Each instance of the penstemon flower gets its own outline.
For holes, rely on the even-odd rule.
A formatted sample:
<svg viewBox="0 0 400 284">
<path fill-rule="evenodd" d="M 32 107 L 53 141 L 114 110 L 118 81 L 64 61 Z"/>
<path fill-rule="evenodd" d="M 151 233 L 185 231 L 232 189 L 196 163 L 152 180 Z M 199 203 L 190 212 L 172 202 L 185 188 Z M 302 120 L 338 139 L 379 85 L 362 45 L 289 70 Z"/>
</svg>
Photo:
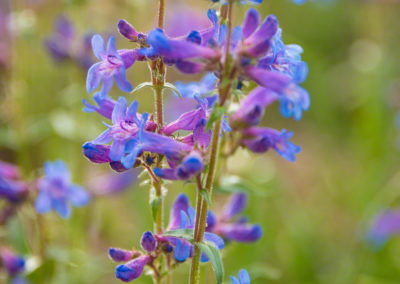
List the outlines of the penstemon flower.
<svg viewBox="0 0 400 284">
<path fill-rule="evenodd" d="M 35 202 L 35 208 L 38 213 L 43 214 L 48 212 L 51 210 L 55 210 L 63 218 L 68 218 L 71 213 L 70 203 L 76 207 L 82 207 L 89 203 L 90 199 L 90 195 L 79 185 L 72 184 L 69 170 L 66 164 L 62 160 L 58 160 L 53 163 L 49 161 L 44 164 L 44 177 L 38 180 L 37 185 L 38 183 L 39 193 Z"/>
<path fill-rule="evenodd" d="M 239 272 L 239 279 L 233 276 L 230 276 L 232 283 L 233 284 L 250 284 L 250 277 L 248 273 L 245 269 L 241 269 Z"/>
<path fill-rule="evenodd" d="M 115 39 L 113 36 L 109 38 L 106 50 L 104 41 L 100 35 L 95 35 L 92 39 L 92 46 L 94 54 L 100 61 L 92 66 L 88 71 L 87 81 L 86 84 L 87 92 L 90 93 L 98 87 L 103 80 L 103 84 L 100 92 L 103 97 L 109 92 L 112 87 L 114 79 L 120 89 L 125 92 L 129 92 L 132 91 L 132 86 L 126 79 L 126 69 L 132 66 L 138 57 L 134 50 L 121 50 L 117 51 L 115 44 Z"/>
<path fill-rule="evenodd" d="M 258 240 L 262 237 L 262 229 L 260 225 L 249 224 L 246 218 L 239 215 L 244 209 L 246 205 L 247 201 L 247 197 L 245 193 L 236 193 L 231 196 L 228 202 L 225 206 L 222 214 L 218 216 L 216 221 L 212 228 L 211 227 L 211 232 L 215 233 L 220 236 L 224 239 L 230 241 L 241 242 L 246 243 L 250 242 L 254 242 Z"/>
<path fill-rule="evenodd" d="M 151 180 L 150 202 L 154 221 L 154 232 L 148 231 L 143 234 L 141 241 L 142 250 L 125 250 L 111 247 L 109 254 L 114 261 L 126 263 L 116 267 L 116 277 L 125 282 L 137 279 L 147 268 L 157 284 L 172 270 L 172 265 L 191 260 L 190 284 L 199 283 L 199 262 L 206 262 L 210 259 L 216 273 L 218 283 L 222 283 L 220 251 L 230 241 L 242 243 L 254 242 L 262 238 L 262 229 L 259 225 L 250 223 L 242 214 L 248 200 L 244 193 L 234 194 L 220 213 L 215 215 L 209 210 L 218 158 L 229 158 L 240 146 L 254 153 L 265 153 L 271 148 L 288 161 L 294 161 L 301 148 L 291 142 L 292 132 L 264 127 L 261 123 L 266 107 L 279 101 L 281 115 L 299 120 L 310 105 L 309 94 L 300 85 L 307 77 L 308 67 L 301 57 L 303 50 L 299 45 L 285 45 L 282 39 L 282 31 L 275 16 L 271 15 L 260 21 L 260 15 L 254 8 L 249 9 L 241 26 L 233 26 L 233 4 L 261 4 L 260 0 L 246 1 L 227 0 L 210 2 L 221 11 L 209 9 L 207 15 L 211 23 L 207 28 L 192 31 L 186 35 L 168 36 L 177 33 L 166 32 L 164 28 L 164 0 L 160 0 L 158 27 L 147 33 L 141 33 L 125 20 L 119 20 L 118 27 L 120 34 L 135 46 L 131 49 L 117 50 L 114 38 L 110 38 L 106 51 L 102 38 L 97 35 L 92 38 L 93 51 L 100 62 L 92 66 L 87 75 L 87 90 L 90 94 L 103 83 L 101 90 L 94 94 L 95 106 L 84 100 L 84 111 L 97 113 L 113 122 L 95 139 L 82 145 L 84 154 L 93 163 L 108 163 L 116 172 L 125 172 L 133 167 L 140 168 L 147 172 Z M 121 97 L 116 101 L 108 95 L 114 80 L 122 91 L 129 92 L 132 88 L 124 73 L 136 61 L 147 61 L 151 71 L 151 82 L 140 84 L 135 90 L 151 85 L 155 93 L 155 114 L 138 113 L 139 104 L 135 100 L 128 106 L 127 98 Z M 196 209 L 192 208 L 185 194 L 179 194 L 172 206 L 168 227 L 163 226 L 165 180 L 195 182 L 197 189 L 197 200 Z M 193 102 L 193 107 L 171 122 L 164 122 L 163 91 L 166 87 L 187 101 Z M 185 74 L 195 74 L 207 72 L 200 82 L 190 82 L 176 81 L 176 86 L 165 82 L 166 66 L 173 67 Z M 238 279 L 231 277 L 233 283 L 251 283 L 246 270 L 240 270 Z"/>
</svg>

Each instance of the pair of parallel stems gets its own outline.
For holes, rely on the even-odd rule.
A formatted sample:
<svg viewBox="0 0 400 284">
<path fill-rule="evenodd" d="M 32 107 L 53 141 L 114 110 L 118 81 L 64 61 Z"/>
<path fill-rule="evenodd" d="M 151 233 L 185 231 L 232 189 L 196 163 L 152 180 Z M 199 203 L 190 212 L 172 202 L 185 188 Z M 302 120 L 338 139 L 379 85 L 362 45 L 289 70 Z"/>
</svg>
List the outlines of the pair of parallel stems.
<svg viewBox="0 0 400 284">
<path fill-rule="evenodd" d="M 166 69 L 162 59 L 157 59 L 148 63 L 151 70 L 152 81 L 155 91 L 155 104 L 156 120 L 159 131 L 163 125 L 163 96 L 162 96 L 165 79 Z M 220 81 L 218 97 L 218 102 L 221 107 L 225 104 L 227 98 L 231 90 L 231 84 L 223 85 L 224 79 L 230 77 L 229 57 L 232 27 L 233 4 L 233 0 L 229 0 L 227 6 L 223 6 L 224 11 L 220 11 L 227 21 L 228 29 L 228 36 L 226 44 L 224 69 Z M 209 197 L 211 198 L 219 151 L 220 137 L 222 119 L 221 115 L 215 123 L 212 135 L 211 145 L 209 155 L 209 163 L 208 174 L 205 183 L 205 188 L 208 192 Z M 205 230 L 208 205 L 201 194 L 203 187 L 200 173 L 196 178 L 197 189 L 196 206 L 196 217 L 194 235 L 194 241 L 197 243 L 202 242 Z M 156 233 L 159 234 L 163 232 L 163 206 L 162 185 L 160 179 L 153 179 L 152 184 L 154 188 L 156 197 L 159 201 L 155 216 L 154 227 Z M 200 281 L 200 249 L 195 245 L 190 272 L 189 284 L 198 284 Z M 165 0 L 159 0 L 158 27 L 164 29 L 165 7 Z M 162 280 L 155 276 L 155 282 L 159 284 Z M 160 166 L 161 158 L 157 159 L 157 167 Z"/>
</svg>

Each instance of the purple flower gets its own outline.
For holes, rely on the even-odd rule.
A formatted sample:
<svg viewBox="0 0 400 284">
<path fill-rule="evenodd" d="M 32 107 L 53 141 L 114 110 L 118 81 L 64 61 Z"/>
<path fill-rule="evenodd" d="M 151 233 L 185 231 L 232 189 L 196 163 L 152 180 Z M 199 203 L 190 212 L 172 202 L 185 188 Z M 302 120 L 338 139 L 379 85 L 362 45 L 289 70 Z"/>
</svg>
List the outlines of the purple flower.
<svg viewBox="0 0 400 284">
<path fill-rule="evenodd" d="M 271 104 L 279 98 L 276 93 L 268 89 L 262 87 L 258 87 L 252 91 L 241 100 L 240 105 L 238 109 L 230 118 L 230 122 L 232 126 L 236 128 L 246 126 L 257 125 L 262 117 L 263 116 L 265 107 Z"/>
<path fill-rule="evenodd" d="M 221 236 L 226 240 L 245 243 L 251 242 L 255 242 L 262 237 L 262 229 L 260 225 L 256 224 L 249 224 L 246 219 L 239 214 L 244 210 L 247 202 L 247 195 L 244 193 L 234 193 L 230 198 L 219 217 L 217 219 L 211 231 Z"/>
<path fill-rule="evenodd" d="M 250 284 L 250 277 L 248 273 L 245 269 L 241 269 L 239 272 L 239 279 L 235 278 L 234 276 L 230 276 L 232 283 L 233 284 Z"/>
<path fill-rule="evenodd" d="M 301 148 L 288 140 L 293 136 L 293 132 L 288 132 L 284 129 L 280 132 L 274 129 L 268 128 L 255 127 L 251 127 L 244 130 L 244 134 L 247 138 L 242 139 L 242 144 L 250 150 L 256 153 L 262 153 L 267 151 L 271 148 L 273 149 L 280 155 L 289 161 L 294 162 L 296 159 L 296 154 L 300 152 Z"/>
<path fill-rule="evenodd" d="M 142 236 L 141 241 L 141 245 L 142 249 L 148 252 L 152 252 L 156 249 L 157 243 L 157 242 L 153 234 L 150 231 L 146 231 Z"/>
<path fill-rule="evenodd" d="M 113 261 L 120 262 L 128 261 L 132 259 L 133 258 L 135 254 L 133 251 L 129 251 L 118 248 L 109 248 L 108 253 L 110 257 Z"/>
<path fill-rule="evenodd" d="M 376 217 L 367 235 L 367 239 L 375 245 L 381 247 L 386 243 L 389 238 L 395 235 L 400 233 L 400 210 L 388 210 L 383 212 Z"/>
<path fill-rule="evenodd" d="M 73 24 L 67 17 L 61 15 L 56 18 L 55 23 L 55 29 L 52 35 L 46 38 L 45 45 L 49 53 L 56 61 L 60 61 L 71 60 L 76 62 L 80 64 L 83 68 L 87 70 L 93 63 L 93 59 L 90 53 L 90 51 L 87 45 L 87 37 L 89 36 L 79 37 L 76 33 Z"/>
<path fill-rule="evenodd" d="M 46 213 L 53 209 L 57 211 L 62 218 L 68 218 L 71 213 L 70 203 L 76 207 L 81 207 L 87 204 L 90 200 L 89 194 L 80 186 L 72 184 L 71 181 L 70 173 L 67 166 L 63 161 L 58 160 L 52 163 L 48 161 L 44 166 L 44 170 L 45 176 L 38 180 L 39 193 L 35 202 L 36 211 L 41 214 Z"/>
<path fill-rule="evenodd" d="M 124 264 L 117 266 L 116 268 L 115 277 L 125 282 L 128 282 L 138 278 L 142 273 L 145 265 L 149 264 L 151 260 L 151 256 L 147 255 L 143 255 L 128 262 Z"/>
<path fill-rule="evenodd" d="M 125 92 L 129 92 L 132 91 L 132 86 L 126 79 L 125 74 L 126 70 L 133 65 L 137 58 L 135 50 L 121 50 L 117 51 L 115 44 L 115 38 L 110 36 L 106 51 L 104 41 L 100 35 L 95 35 L 92 39 L 92 46 L 94 54 L 100 61 L 92 66 L 88 71 L 86 84 L 87 92 L 90 93 L 98 87 L 103 80 L 103 85 L 100 92 L 102 96 L 107 95 L 113 85 L 113 81 L 115 78 L 116 83 L 121 90 Z"/>
<path fill-rule="evenodd" d="M 28 194 L 28 187 L 27 183 L 21 180 L 21 176 L 19 168 L 15 165 L 8 163 L 0 161 L 0 197 L 5 199 L 13 204 L 16 204 L 22 202 Z"/>
<path fill-rule="evenodd" d="M 121 192 L 132 186 L 137 179 L 138 172 L 135 170 L 131 170 L 121 173 L 110 173 L 101 175 L 97 175 L 90 179 L 89 182 L 88 188 L 91 193 L 97 195 L 107 195 L 116 194 Z"/>
<path fill-rule="evenodd" d="M 175 86 L 179 91 L 182 97 L 187 98 L 193 99 L 196 97 L 201 97 L 207 95 L 209 92 L 209 95 L 213 95 L 212 91 L 216 89 L 217 77 L 212 73 L 207 73 L 201 80 L 200 82 L 194 82 L 184 83 L 180 81 L 175 82 Z"/>
<path fill-rule="evenodd" d="M 102 94 L 98 92 L 93 95 L 94 102 L 95 101 L 98 106 L 97 107 L 89 104 L 85 99 L 82 100 L 85 107 L 82 109 L 86 112 L 96 112 L 105 117 L 111 120 L 114 107 L 116 103 L 114 100 L 107 95 L 102 95 Z"/>
<path fill-rule="evenodd" d="M 154 171 L 157 176 L 163 179 L 174 180 L 187 180 L 198 174 L 202 171 L 204 166 L 203 161 L 201 154 L 197 151 L 193 151 L 186 156 L 179 165 L 174 168 L 155 168 Z"/>
<path fill-rule="evenodd" d="M 139 120 L 141 116 L 137 114 L 138 102 L 136 101 L 132 102 L 128 109 L 127 100 L 123 97 L 120 96 L 113 110 L 111 117 L 113 125 L 109 126 L 110 127 L 92 142 L 95 144 L 104 144 L 113 141 L 108 155 L 111 161 L 120 161 L 123 157 L 125 153 L 125 146 L 132 138 L 138 134 L 140 122 Z M 145 123 L 147 129 L 154 130 L 156 126 L 155 123 L 150 121 Z M 103 161 L 108 162 L 104 156 Z M 131 166 L 126 168 L 133 167 Z"/>
<path fill-rule="evenodd" d="M 167 230 L 186 229 L 194 229 L 195 213 L 196 215 L 194 208 L 189 205 L 189 200 L 185 194 L 180 194 L 177 198 L 172 206 L 170 217 L 170 222 Z M 166 237 L 158 236 L 162 238 L 160 239 L 165 239 L 169 242 L 174 245 L 174 255 L 176 260 L 180 262 L 184 261 L 192 255 L 193 245 L 186 240 L 173 237 Z M 220 237 L 213 233 L 205 232 L 204 236 L 204 240 L 214 243 L 218 249 L 224 248 L 224 241 Z M 200 261 L 207 262 L 208 260 L 207 256 L 202 253 Z M 208 214 L 207 219 L 207 223 L 209 223 L 209 218 L 210 214 Z"/>
<path fill-rule="evenodd" d="M 7 274 L 13 277 L 19 274 L 24 271 L 25 267 L 25 259 L 22 257 L 18 255 L 11 250 L 7 248 L 2 248 L 0 251 L 0 255 L 1 263 L 4 269 L 6 270 Z"/>
</svg>

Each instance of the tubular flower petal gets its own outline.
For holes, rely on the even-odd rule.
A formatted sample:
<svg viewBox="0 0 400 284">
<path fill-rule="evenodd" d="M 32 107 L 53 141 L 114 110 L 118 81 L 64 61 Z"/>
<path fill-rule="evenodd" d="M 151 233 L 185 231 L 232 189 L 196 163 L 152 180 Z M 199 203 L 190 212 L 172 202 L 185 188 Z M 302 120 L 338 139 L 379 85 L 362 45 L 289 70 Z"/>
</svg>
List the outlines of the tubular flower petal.
<svg viewBox="0 0 400 284">
<path fill-rule="evenodd" d="M 129 251 L 117 248 L 109 248 L 108 253 L 110 257 L 113 261 L 120 262 L 128 261 L 132 259 L 134 255 L 134 253 L 133 251 Z"/>
<path fill-rule="evenodd" d="M 242 144 L 252 151 L 256 153 L 262 153 L 267 151 L 271 148 L 273 149 L 280 155 L 289 161 L 294 162 L 296 159 L 296 154 L 300 152 L 301 148 L 288 140 L 293 136 L 293 132 L 288 132 L 284 129 L 280 132 L 270 128 L 252 127 L 244 130 L 244 134 L 253 138 L 246 138 L 242 140 Z"/>
<path fill-rule="evenodd" d="M 125 282 L 128 282 L 138 278 L 142 273 L 145 265 L 146 265 L 151 261 L 151 257 L 148 255 L 143 255 L 124 264 L 117 266 L 116 268 L 115 277 Z"/>
</svg>

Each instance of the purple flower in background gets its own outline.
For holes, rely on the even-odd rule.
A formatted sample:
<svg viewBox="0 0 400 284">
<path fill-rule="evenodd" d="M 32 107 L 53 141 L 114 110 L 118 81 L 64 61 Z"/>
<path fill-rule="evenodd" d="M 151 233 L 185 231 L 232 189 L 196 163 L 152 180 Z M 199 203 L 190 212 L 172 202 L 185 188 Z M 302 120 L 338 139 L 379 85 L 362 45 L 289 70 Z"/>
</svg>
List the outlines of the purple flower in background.
<svg viewBox="0 0 400 284">
<path fill-rule="evenodd" d="M 54 162 L 46 162 L 44 166 L 44 177 L 38 180 L 39 193 L 35 202 L 36 211 L 41 214 L 46 213 L 53 209 L 63 218 L 67 218 L 71 215 L 71 210 L 69 203 L 76 207 L 81 207 L 89 203 L 90 199 L 90 195 L 79 185 L 72 184 L 69 170 L 67 166 L 63 161 L 58 160 Z"/>
<path fill-rule="evenodd" d="M 5 199 L 11 203 L 16 204 L 22 202 L 28 194 L 28 187 L 27 183 L 21 180 L 21 176 L 19 168 L 15 165 L 8 163 L 0 161 L 0 197 Z"/>
<path fill-rule="evenodd" d="M 7 274 L 13 277 L 19 274 L 24 271 L 25 267 L 25 259 L 17 254 L 11 250 L 7 248 L 1 248 L 0 251 L 0 255 L 1 263 L 4 269 L 6 270 Z"/>
<path fill-rule="evenodd" d="M 99 196 L 117 194 L 127 189 L 133 185 L 137 179 L 138 173 L 135 169 L 120 173 L 109 173 L 101 175 L 96 175 L 92 177 L 89 181 L 88 185 L 88 189 L 93 195 L 97 195 Z"/>
<path fill-rule="evenodd" d="M 11 279 L 11 284 L 27 284 L 27 281 L 20 275 L 24 272 L 25 268 L 25 259 L 21 256 L 17 254 L 13 251 L 7 248 L 4 247 L 0 249 L 0 267 L 2 267 Z"/>
<path fill-rule="evenodd" d="M 376 217 L 368 233 L 367 238 L 370 242 L 379 247 L 382 247 L 387 241 L 391 237 L 400 233 L 400 210 L 387 210 Z"/>
<path fill-rule="evenodd" d="M 86 84 L 87 92 L 90 93 L 94 90 L 99 87 L 102 80 L 103 82 L 102 88 L 100 92 L 102 96 L 106 95 L 112 87 L 114 79 L 119 88 L 124 92 L 128 92 L 132 91 L 132 86 L 127 80 L 125 74 L 126 70 L 133 65 L 137 58 L 135 50 L 121 50 L 117 51 L 115 44 L 115 38 L 110 36 L 107 46 L 107 50 L 106 50 L 104 41 L 100 35 L 94 35 L 92 39 L 92 46 L 94 54 L 100 61 L 92 66 L 88 71 Z"/>
<path fill-rule="evenodd" d="M 248 273 L 245 269 L 241 269 L 239 272 L 238 277 L 239 275 L 239 279 L 235 278 L 234 276 L 230 276 L 230 278 L 232 282 L 232 284 L 250 284 L 250 277 Z"/>
<path fill-rule="evenodd" d="M 255 4 L 259 4 L 263 2 L 263 0 L 240 0 L 239 2 L 242 4 L 248 4 L 246 3 Z M 216 3 L 220 3 L 224 4 L 224 5 L 228 3 L 227 0 L 211 0 L 211 2 Z"/>
<path fill-rule="evenodd" d="M 269 128 L 255 127 L 251 127 L 243 131 L 245 137 L 242 141 L 242 144 L 250 150 L 256 153 L 262 153 L 267 151 L 272 148 L 280 155 L 289 161 L 294 162 L 296 159 L 296 154 L 300 152 L 301 148 L 288 140 L 293 136 L 293 132 L 288 132 L 284 129 L 280 132 L 274 129 Z"/>
<path fill-rule="evenodd" d="M 74 27 L 72 21 L 65 16 L 60 14 L 55 20 L 54 26 L 55 26 L 53 33 L 45 39 L 45 46 L 50 55 L 57 61 L 63 61 L 70 60 L 78 62 L 86 71 L 93 63 L 93 59 L 90 53 L 90 44 L 88 47 L 87 40 L 92 35 L 88 35 L 81 37 L 77 35 Z"/>
<path fill-rule="evenodd" d="M 247 201 L 247 195 L 244 193 L 236 193 L 231 196 L 229 200 L 225 206 L 222 212 L 218 217 L 211 231 L 221 236 L 224 240 L 239 242 L 243 243 L 254 242 L 258 240 L 262 237 L 262 229 L 260 225 L 256 224 L 248 224 L 247 219 L 240 215 L 244 209 L 246 205 Z"/>
</svg>

